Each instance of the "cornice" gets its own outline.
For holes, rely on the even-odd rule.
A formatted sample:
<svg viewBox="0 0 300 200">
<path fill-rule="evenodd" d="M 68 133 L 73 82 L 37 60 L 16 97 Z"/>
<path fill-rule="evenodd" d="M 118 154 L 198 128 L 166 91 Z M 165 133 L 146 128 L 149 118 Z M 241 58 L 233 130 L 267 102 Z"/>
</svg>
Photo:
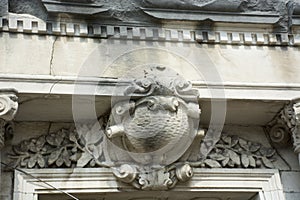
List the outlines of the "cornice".
<svg viewBox="0 0 300 200">
<path fill-rule="evenodd" d="M 130 80 L 120 82 L 120 80 L 109 78 L 86 77 L 66 76 L 35 75 L 7 74 L 0 74 L 0 84 L 4 89 L 5 87 L 18 88 L 19 95 L 26 94 L 33 94 L 37 95 L 44 94 L 59 94 L 70 95 L 74 94 L 74 88 L 77 85 L 83 86 L 84 85 L 97 88 L 95 95 L 98 96 L 109 96 L 113 95 L 113 92 L 116 85 L 126 87 L 130 82 Z M 218 90 L 225 90 L 227 100 L 228 99 L 241 99 L 270 101 L 289 101 L 299 96 L 300 96 L 300 84 L 263 83 L 252 83 L 230 82 L 221 82 L 191 81 L 194 88 L 199 90 L 201 94 L 201 99 L 211 99 L 211 91 Z M 86 95 L 90 95 L 88 90 L 85 94 Z"/>
<path fill-rule="evenodd" d="M 225 28 L 228 30 L 202 30 L 195 28 L 172 28 L 156 27 L 142 26 L 120 25 L 113 25 L 90 23 L 82 21 L 74 22 L 50 21 L 44 21 L 38 18 L 28 15 L 22 15 L 10 14 L 6 16 L 0 17 L 0 32 L 53 35 L 59 36 L 82 37 L 99 38 L 108 39 L 106 38 L 133 40 L 161 41 L 184 42 L 193 42 L 213 44 L 244 45 L 286 46 L 300 46 L 300 33 L 293 34 L 283 33 L 273 33 L 258 29 L 252 30 L 251 27 L 239 30 L 232 28 L 233 31 L 228 31 L 229 27 Z"/>
</svg>

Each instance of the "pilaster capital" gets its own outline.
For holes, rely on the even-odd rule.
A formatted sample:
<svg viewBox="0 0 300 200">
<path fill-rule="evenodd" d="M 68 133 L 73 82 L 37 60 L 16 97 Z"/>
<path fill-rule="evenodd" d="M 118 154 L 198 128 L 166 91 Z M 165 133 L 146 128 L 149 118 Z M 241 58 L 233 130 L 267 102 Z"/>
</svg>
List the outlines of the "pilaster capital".
<svg viewBox="0 0 300 200">
<path fill-rule="evenodd" d="M 18 99 L 16 93 L 16 91 L 12 90 L 0 90 L 0 150 L 4 145 L 5 139 L 5 135 L 9 134 L 9 135 L 13 133 L 13 129 L 12 122 L 11 122 L 14 118 L 17 112 L 18 108 Z"/>
<path fill-rule="evenodd" d="M 292 137 L 292 141 L 295 153 L 300 154 L 300 99 L 296 99 L 294 100 L 293 100 L 288 104 L 276 115 L 272 121 L 268 123 L 267 128 L 268 131 L 271 139 L 274 144 L 279 146 L 283 146 L 288 144 Z"/>
</svg>

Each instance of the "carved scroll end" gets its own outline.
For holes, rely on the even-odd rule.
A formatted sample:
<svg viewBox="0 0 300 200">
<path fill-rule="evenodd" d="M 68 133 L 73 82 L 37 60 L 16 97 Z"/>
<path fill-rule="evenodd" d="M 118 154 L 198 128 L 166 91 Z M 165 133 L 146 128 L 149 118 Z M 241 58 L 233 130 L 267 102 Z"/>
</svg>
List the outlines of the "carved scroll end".
<svg viewBox="0 0 300 200">
<path fill-rule="evenodd" d="M 137 175 L 137 171 L 135 167 L 131 165 L 126 164 L 122 164 L 119 168 L 112 168 L 112 171 L 116 178 L 121 181 L 127 183 L 132 183 L 135 179 Z"/>
</svg>

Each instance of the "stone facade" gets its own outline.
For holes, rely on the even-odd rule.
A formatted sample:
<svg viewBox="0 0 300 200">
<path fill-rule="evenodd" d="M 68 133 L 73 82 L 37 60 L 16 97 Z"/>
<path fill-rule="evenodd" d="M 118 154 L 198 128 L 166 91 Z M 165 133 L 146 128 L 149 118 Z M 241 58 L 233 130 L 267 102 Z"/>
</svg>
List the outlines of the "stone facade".
<svg viewBox="0 0 300 200">
<path fill-rule="evenodd" d="M 115 1 L 97 0 L 5 0 L 0 2 L 0 132 L 1 166 L 0 199 L 6 200 L 33 199 L 182 199 L 204 199 L 295 200 L 300 198 L 300 139 L 300 102 L 300 70 L 299 66 L 300 22 L 300 4 L 293 0 L 247 0 L 243 1 L 187 0 L 121 0 Z"/>
</svg>

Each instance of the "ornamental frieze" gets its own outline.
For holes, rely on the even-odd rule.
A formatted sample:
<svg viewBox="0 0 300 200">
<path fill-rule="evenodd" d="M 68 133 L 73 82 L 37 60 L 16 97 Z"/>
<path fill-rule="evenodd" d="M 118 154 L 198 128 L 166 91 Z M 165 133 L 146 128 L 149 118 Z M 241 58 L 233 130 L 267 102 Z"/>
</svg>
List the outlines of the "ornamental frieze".
<svg viewBox="0 0 300 200">
<path fill-rule="evenodd" d="M 23 141 L 18 145 L 13 146 L 13 154 L 9 156 L 13 159 L 13 163 L 16 167 L 31 168 L 68 168 L 101 167 L 110 168 L 119 181 L 130 184 L 137 189 L 146 190 L 166 190 L 172 188 L 179 182 L 185 182 L 193 177 L 193 168 L 273 168 L 275 151 L 258 143 L 249 141 L 237 136 L 219 133 L 215 130 L 206 130 L 199 127 L 201 109 L 198 103 L 199 92 L 192 88 L 191 84 L 177 74 L 170 74 L 164 66 L 152 65 L 148 66 L 150 73 L 145 71 L 145 77 L 133 80 L 124 91 L 124 97 L 112 99 L 112 107 L 109 114 L 101 116 L 97 122 L 77 124 L 71 129 L 62 129 L 56 132 Z M 162 74 L 167 71 L 167 75 Z"/>
<path fill-rule="evenodd" d="M 134 79 L 124 91 L 124 96 L 112 98 L 112 106 L 109 114 L 101 116 L 96 123 L 75 123 L 75 127 L 68 130 L 62 129 L 56 132 L 23 141 L 18 145 L 13 146 L 13 154 L 9 156 L 14 160 L 14 166 L 28 168 L 61 168 L 104 167 L 110 168 L 118 180 L 130 184 L 137 189 L 146 190 L 166 190 L 172 188 L 179 182 L 187 182 L 193 175 L 193 168 L 273 168 L 275 151 L 258 143 L 249 141 L 234 135 L 220 134 L 217 128 L 213 130 L 206 130 L 199 127 L 201 110 L 198 101 L 199 94 L 197 90 L 193 89 L 190 83 L 186 81 L 176 73 L 171 73 L 165 66 L 150 64 L 144 72 L 143 78 Z"/>
</svg>

